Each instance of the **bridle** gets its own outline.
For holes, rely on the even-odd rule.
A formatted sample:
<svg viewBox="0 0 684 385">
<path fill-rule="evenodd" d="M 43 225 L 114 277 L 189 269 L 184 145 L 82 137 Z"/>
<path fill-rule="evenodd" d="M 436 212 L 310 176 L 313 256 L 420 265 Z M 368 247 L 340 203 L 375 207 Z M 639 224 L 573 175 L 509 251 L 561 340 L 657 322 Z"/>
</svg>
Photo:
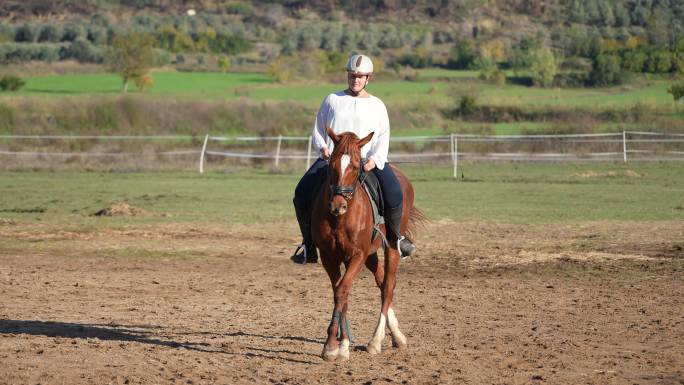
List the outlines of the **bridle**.
<svg viewBox="0 0 684 385">
<path fill-rule="evenodd" d="M 363 184 L 368 173 L 364 171 L 364 162 L 362 158 L 360 165 L 358 177 L 354 178 L 354 184 L 345 186 L 341 185 L 330 185 L 331 193 L 331 199 L 336 195 L 342 196 L 346 201 L 350 201 L 353 197 L 356 190 L 356 188 L 359 183 Z"/>
</svg>

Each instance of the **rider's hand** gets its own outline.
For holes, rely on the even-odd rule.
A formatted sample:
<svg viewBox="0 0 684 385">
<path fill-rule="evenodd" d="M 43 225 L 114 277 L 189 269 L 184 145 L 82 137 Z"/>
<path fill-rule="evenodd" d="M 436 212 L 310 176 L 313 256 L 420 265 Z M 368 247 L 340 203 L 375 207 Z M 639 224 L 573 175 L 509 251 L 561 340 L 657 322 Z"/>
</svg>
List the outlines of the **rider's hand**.
<svg viewBox="0 0 684 385">
<path fill-rule="evenodd" d="M 375 162 L 372 158 L 368 158 L 365 163 L 364 166 L 364 171 L 368 172 L 375 168 L 376 167 L 376 163 Z"/>
<path fill-rule="evenodd" d="M 324 147 L 320 150 L 323 158 L 327 160 L 328 159 L 330 158 L 331 154 L 331 152 L 329 148 L 328 147 Z"/>
</svg>

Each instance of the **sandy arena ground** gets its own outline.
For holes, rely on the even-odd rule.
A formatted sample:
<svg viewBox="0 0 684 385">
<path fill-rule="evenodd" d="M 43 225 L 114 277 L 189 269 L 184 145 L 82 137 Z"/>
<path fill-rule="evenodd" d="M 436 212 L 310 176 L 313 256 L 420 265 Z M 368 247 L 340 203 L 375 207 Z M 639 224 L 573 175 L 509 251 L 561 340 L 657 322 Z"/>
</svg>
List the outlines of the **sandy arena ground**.
<svg viewBox="0 0 684 385">
<path fill-rule="evenodd" d="M 320 356 L 332 305 L 330 284 L 321 265 L 295 266 L 287 260 L 297 241 L 295 222 L 230 228 L 202 229 L 185 227 L 87 233 L 52 232 L 6 220 L 0 223 L 0 384 L 550 384 L 684 384 L 684 222 L 595 222 L 573 225 L 529 225 L 436 221 L 420 233 L 420 255 L 401 263 L 395 305 L 401 327 L 410 342 L 408 350 L 393 350 L 387 336 L 382 354 L 372 356 L 364 350 L 378 319 L 379 293 L 368 270 L 361 273 L 351 293 L 350 312 L 355 339 L 350 362 L 325 363 Z M 2 247 L 2 243 L 17 240 L 46 244 L 25 251 Z M 168 254 L 150 255 L 149 250 Z"/>
</svg>

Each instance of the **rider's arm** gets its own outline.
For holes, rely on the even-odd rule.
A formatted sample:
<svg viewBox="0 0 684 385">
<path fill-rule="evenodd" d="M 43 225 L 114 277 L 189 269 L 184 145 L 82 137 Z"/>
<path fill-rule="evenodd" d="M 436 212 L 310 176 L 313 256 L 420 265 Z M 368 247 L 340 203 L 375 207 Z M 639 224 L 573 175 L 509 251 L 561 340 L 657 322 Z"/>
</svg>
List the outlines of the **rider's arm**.
<svg viewBox="0 0 684 385">
<path fill-rule="evenodd" d="M 330 95 L 324 99 L 321 105 L 316 116 L 312 132 L 312 143 L 315 150 L 324 157 L 329 155 L 329 150 L 327 144 L 328 137 L 326 131 L 326 127 L 328 119 L 328 115 L 330 108 Z"/>
<path fill-rule="evenodd" d="M 377 168 L 383 169 L 387 160 L 389 148 L 390 130 L 390 125 L 388 115 L 386 108 L 381 101 L 380 105 L 376 111 L 379 115 L 379 126 L 377 131 L 375 132 L 374 139 L 371 143 L 372 146 L 368 153 L 368 158 L 373 160 Z"/>
</svg>

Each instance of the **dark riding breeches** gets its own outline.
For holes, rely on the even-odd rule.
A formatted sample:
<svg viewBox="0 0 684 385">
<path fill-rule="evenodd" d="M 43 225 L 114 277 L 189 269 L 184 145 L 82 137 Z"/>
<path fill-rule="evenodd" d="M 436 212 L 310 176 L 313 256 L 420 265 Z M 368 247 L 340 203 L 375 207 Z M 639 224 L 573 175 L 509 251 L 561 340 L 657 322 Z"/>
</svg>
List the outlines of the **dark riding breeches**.
<svg viewBox="0 0 684 385">
<path fill-rule="evenodd" d="M 388 208 L 394 208 L 402 205 L 403 199 L 403 194 L 400 183 L 394 172 L 388 162 L 383 169 L 375 168 L 372 171 L 378 179 L 381 186 L 384 207 Z"/>
<path fill-rule="evenodd" d="M 315 198 L 315 194 L 319 189 L 324 181 L 327 170 L 328 163 L 325 160 L 318 158 L 300 180 L 295 189 L 293 201 L 295 209 L 302 210 L 308 212 L 312 210 L 312 206 Z"/>
<path fill-rule="evenodd" d="M 296 186 L 293 202 L 296 209 L 304 210 L 308 211 L 312 209 L 313 202 L 316 194 L 324 181 L 327 171 L 328 163 L 319 157 L 307 171 Z M 372 171 L 378 179 L 381 186 L 384 206 L 388 208 L 392 208 L 400 206 L 403 201 L 403 193 L 398 179 L 389 164 L 388 162 L 382 170 L 376 167 Z"/>
</svg>

